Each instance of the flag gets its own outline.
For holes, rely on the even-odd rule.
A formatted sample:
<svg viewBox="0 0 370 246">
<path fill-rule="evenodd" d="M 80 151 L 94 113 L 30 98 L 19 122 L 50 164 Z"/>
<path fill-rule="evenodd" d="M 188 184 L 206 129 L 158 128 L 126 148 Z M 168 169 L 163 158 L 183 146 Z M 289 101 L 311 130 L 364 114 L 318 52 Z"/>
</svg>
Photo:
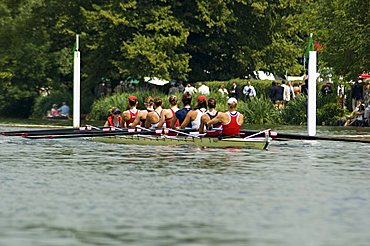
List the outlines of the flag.
<svg viewBox="0 0 370 246">
<path fill-rule="evenodd" d="M 305 53 L 304 62 L 306 68 L 308 65 L 309 53 L 310 51 L 314 51 L 314 44 L 313 35 L 311 32 L 310 37 L 308 42 L 308 46 L 307 44 Z"/>
</svg>

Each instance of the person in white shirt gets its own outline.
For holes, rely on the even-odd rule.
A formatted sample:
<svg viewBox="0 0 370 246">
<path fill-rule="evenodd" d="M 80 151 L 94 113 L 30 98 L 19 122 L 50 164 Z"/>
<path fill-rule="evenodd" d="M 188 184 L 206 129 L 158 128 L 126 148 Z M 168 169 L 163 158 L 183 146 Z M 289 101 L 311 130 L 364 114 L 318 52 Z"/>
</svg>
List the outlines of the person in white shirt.
<svg viewBox="0 0 370 246">
<path fill-rule="evenodd" d="M 249 80 L 247 84 L 243 89 L 243 90 L 242 94 L 243 92 L 244 101 L 246 101 L 250 99 L 251 98 L 256 96 L 256 92 L 254 87 L 253 86 Z"/>
<path fill-rule="evenodd" d="M 209 87 L 203 83 L 202 83 L 200 87 L 198 89 L 198 93 L 204 95 L 209 95 L 210 93 Z"/>
<path fill-rule="evenodd" d="M 198 92 L 196 88 L 194 87 L 189 83 L 189 85 L 188 83 L 184 90 L 184 93 L 188 92 L 191 94 L 189 95 L 193 95 L 197 93 Z"/>
<path fill-rule="evenodd" d="M 228 94 L 228 91 L 223 84 L 222 84 L 218 91 L 219 92 L 221 93 L 222 97 L 227 96 L 228 96 L 229 92 Z"/>
<path fill-rule="evenodd" d="M 290 92 L 290 88 L 287 84 L 286 86 L 286 83 L 283 79 L 281 86 L 282 88 L 283 86 L 283 99 L 284 105 L 290 101 L 291 97 L 290 94 L 291 96 Z"/>
</svg>

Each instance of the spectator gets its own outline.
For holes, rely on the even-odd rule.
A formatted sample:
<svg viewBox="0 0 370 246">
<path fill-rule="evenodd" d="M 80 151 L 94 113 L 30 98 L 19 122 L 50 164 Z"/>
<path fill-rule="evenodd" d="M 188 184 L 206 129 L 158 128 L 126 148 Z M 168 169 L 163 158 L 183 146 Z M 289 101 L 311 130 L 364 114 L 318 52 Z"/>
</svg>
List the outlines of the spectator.
<svg viewBox="0 0 370 246">
<path fill-rule="evenodd" d="M 370 126 L 370 103 L 365 109 L 364 116 L 365 126 Z"/>
<path fill-rule="evenodd" d="M 295 92 L 291 81 L 288 81 L 288 85 L 289 89 L 290 99 L 295 99 Z"/>
<path fill-rule="evenodd" d="M 305 75 L 304 82 L 305 83 L 301 85 L 301 93 L 302 93 L 307 96 L 308 94 L 308 75 Z"/>
<path fill-rule="evenodd" d="M 275 81 L 273 81 L 269 90 L 269 96 L 273 104 L 276 105 L 277 96 L 278 92 L 277 85 Z"/>
<path fill-rule="evenodd" d="M 278 109 L 282 109 L 284 106 L 284 90 L 285 88 L 278 83 L 276 85 L 276 92 L 277 90 L 276 97 L 276 106 Z"/>
<path fill-rule="evenodd" d="M 47 113 L 47 117 L 51 117 L 49 118 L 55 117 L 59 117 L 60 115 L 59 116 L 58 106 L 57 104 L 53 104 L 51 110 L 48 110 Z"/>
<path fill-rule="evenodd" d="M 222 84 L 219 89 L 218 92 L 220 92 L 222 96 L 222 97 L 227 96 L 228 96 L 229 92 L 228 94 L 228 91 L 223 84 Z"/>
<path fill-rule="evenodd" d="M 358 102 L 362 100 L 363 90 L 362 86 L 358 83 L 361 83 L 361 80 L 357 81 L 356 81 L 352 88 L 351 98 L 352 100 L 352 110 L 354 110 L 356 106 L 357 104 L 358 106 Z"/>
<path fill-rule="evenodd" d="M 242 92 L 243 94 L 243 100 L 246 101 L 256 96 L 256 92 L 254 87 L 253 86 L 249 80 L 247 84 L 245 87 L 244 87 Z"/>
<path fill-rule="evenodd" d="M 210 93 L 209 87 L 203 83 L 201 83 L 201 85 L 198 89 L 198 93 L 204 95 L 209 95 Z"/>
<path fill-rule="evenodd" d="M 183 94 L 185 89 L 185 88 L 181 82 L 180 81 L 177 87 L 178 88 L 180 93 Z"/>
<path fill-rule="evenodd" d="M 124 81 L 120 81 L 120 83 L 114 88 L 114 92 L 117 93 L 121 94 L 122 93 L 125 91 Z"/>
<path fill-rule="evenodd" d="M 366 108 L 370 103 L 370 95 L 369 84 L 365 84 L 363 90 L 363 101 L 365 105 Z"/>
<path fill-rule="evenodd" d="M 294 97 L 292 98 L 294 98 L 298 96 L 300 96 L 301 92 L 301 85 L 297 83 L 294 83 L 293 86 Z"/>
<path fill-rule="evenodd" d="M 232 86 L 230 88 L 229 93 L 229 97 L 233 97 L 237 99 L 238 100 L 239 100 L 240 90 L 240 89 L 237 85 L 235 81 L 233 83 L 232 81 Z"/>
<path fill-rule="evenodd" d="M 327 83 L 323 85 L 321 89 L 321 93 L 324 97 L 325 96 L 329 95 L 333 93 L 331 86 L 331 84 L 328 80 L 328 82 L 325 82 Z"/>
<path fill-rule="evenodd" d="M 198 92 L 196 88 L 194 87 L 189 83 L 189 85 L 188 83 L 184 90 L 184 93 L 189 92 L 190 95 L 193 95 L 197 93 Z"/>
<path fill-rule="evenodd" d="M 107 96 L 111 96 L 112 94 L 112 88 L 111 83 L 108 82 L 106 85 L 105 91 L 105 95 Z"/>
<path fill-rule="evenodd" d="M 365 112 L 365 108 L 364 103 L 363 105 L 361 101 L 359 101 L 359 103 L 357 107 L 355 109 L 352 114 L 353 118 L 347 120 L 344 126 L 364 126 L 365 121 L 364 116 Z"/>
<path fill-rule="evenodd" d="M 179 93 L 179 88 L 175 86 L 175 83 L 171 83 L 171 86 L 169 90 L 168 95 L 177 95 L 175 94 Z"/>
<path fill-rule="evenodd" d="M 290 86 L 285 83 L 287 82 L 283 80 L 282 83 L 281 87 L 284 89 L 282 89 L 283 95 L 283 104 L 285 105 L 290 101 L 291 97 L 291 91 Z"/>
<path fill-rule="evenodd" d="M 67 102 L 62 102 L 62 105 L 59 109 L 58 107 L 58 111 L 60 115 L 60 116 L 67 117 L 69 117 L 70 113 L 70 107 L 65 103 Z"/>
</svg>

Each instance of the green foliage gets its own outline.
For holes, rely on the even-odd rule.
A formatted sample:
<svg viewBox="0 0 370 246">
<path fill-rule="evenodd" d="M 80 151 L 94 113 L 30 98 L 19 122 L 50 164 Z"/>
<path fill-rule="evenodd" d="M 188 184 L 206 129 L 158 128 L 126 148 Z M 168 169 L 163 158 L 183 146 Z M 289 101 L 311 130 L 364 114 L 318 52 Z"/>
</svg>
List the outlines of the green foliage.
<svg viewBox="0 0 370 246">
<path fill-rule="evenodd" d="M 8 85 L 4 88 L 0 88 L 0 115 L 2 116 L 22 118 L 28 117 L 31 113 L 33 102 L 34 104 L 35 93 L 28 91 L 23 90 L 18 87 Z"/>
<path fill-rule="evenodd" d="M 352 79 L 357 78 L 358 74 L 370 67 L 370 61 L 368 57 L 368 52 L 370 49 L 370 42 L 368 36 L 370 29 L 370 25 L 369 2 L 360 0 L 320 0 L 318 1 L 313 1 L 309 8 L 306 9 L 307 12 L 313 13 L 314 21 L 310 22 L 312 29 L 316 30 L 321 43 L 324 47 L 321 53 L 320 59 L 324 60 L 333 69 L 335 73 L 344 76 L 348 79 Z"/>
<path fill-rule="evenodd" d="M 317 109 L 317 124 L 334 125 L 336 121 L 337 120 L 343 116 L 344 116 L 344 111 L 338 107 L 338 103 L 333 102 L 322 105 L 320 108 Z"/>
<path fill-rule="evenodd" d="M 121 93 L 123 94 L 116 93 L 109 97 L 105 97 L 95 101 L 92 106 L 92 109 L 89 115 L 89 118 L 95 120 L 105 120 L 109 114 L 108 112 L 110 108 L 114 107 L 118 107 L 123 111 L 128 109 L 128 102 L 127 98 L 131 95 L 135 95 L 138 99 L 138 109 L 144 109 L 145 107 L 144 103 L 145 99 L 149 96 L 155 97 L 159 96 L 163 101 L 163 107 L 169 107 L 168 99 L 167 101 L 168 96 L 164 94 L 160 93 L 154 93 L 147 91 L 137 91 L 133 93 Z"/>
<path fill-rule="evenodd" d="M 35 101 L 31 117 L 34 118 L 42 118 L 46 116 L 47 115 L 47 111 L 51 109 L 53 104 L 57 104 L 59 108 L 61 105 L 62 107 L 62 102 L 65 102 L 70 106 L 71 114 L 73 109 L 72 107 L 73 103 L 72 93 L 69 92 L 65 90 L 59 90 L 57 91 L 53 91 L 50 95 L 46 96 L 38 96 Z"/>
<path fill-rule="evenodd" d="M 76 33 L 81 34 L 81 83 L 83 110 L 88 111 L 94 100 L 93 92 L 103 76 L 115 84 L 129 77 L 139 79 L 148 76 L 187 81 L 202 81 L 223 80 L 227 88 L 232 78 L 244 78 L 256 70 L 264 70 L 281 76 L 286 73 L 299 75 L 302 71 L 301 60 L 309 33 L 314 33 L 315 40 L 321 43 L 322 49 L 319 53 L 319 65 L 331 68 L 336 76 L 343 75 L 348 79 L 353 79 L 363 70 L 370 67 L 368 56 L 370 42 L 368 37 L 370 18 L 368 1 L 354 0 L 277 0 L 235 1 L 229 0 L 159 1 L 79 0 L 48 0 L 0 1 L 0 90 L 2 94 L 0 111 L 10 105 L 22 105 L 24 112 L 31 112 L 25 102 L 33 102 L 42 90 L 72 90 L 72 49 Z M 258 95 L 266 97 L 271 82 L 255 84 Z M 246 81 L 237 79 L 238 85 L 244 85 Z M 296 118 L 295 122 L 302 122 Z"/>
<path fill-rule="evenodd" d="M 277 124 L 281 123 L 281 116 L 280 111 L 275 109 L 270 99 L 263 96 L 259 97 L 253 98 L 246 103 L 240 103 L 238 110 L 244 114 L 245 120 L 246 123 L 262 125 L 265 124 Z"/>
<path fill-rule="evenodd" d="M 283 121 L 284 122 L 288 124 L 297 125 L 302 125 L 306 124 L 307 120 L 307 98 L 303 95 L 301 95 L 290 101 L 289 102 L 284 108 L 281 112 Z"/>
</svg>

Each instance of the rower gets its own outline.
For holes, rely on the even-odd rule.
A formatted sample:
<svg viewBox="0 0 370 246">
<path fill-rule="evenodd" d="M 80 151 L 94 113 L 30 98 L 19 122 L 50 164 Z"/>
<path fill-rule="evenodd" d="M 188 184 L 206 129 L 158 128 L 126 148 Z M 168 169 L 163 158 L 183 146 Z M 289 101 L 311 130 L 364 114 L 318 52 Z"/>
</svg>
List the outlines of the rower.
<svg viewBox="0 0 370 246">
<path fill-rule="evenodd" d="M 138 125 L 145 127 L 145 123 L 148 113 L 154 111 L 153 104 L 154 106 L 154 101 L 153 97 L 149 96 L 145 99 L 144 106 L 145 104 L 146 109 L 142 110 L 139 110 L 138 116 L 130 126 L 131 128 L 135 128 Z"/>
<path fill-rule="evenodd" d="M 105 121 L 104 127 L 117 127 L 122 128 L 123 126 L 123 121 L 121 115 L 120 116 L 121 112 L 120 109 L 116 107 L 114 107 L 109 110 L 110 114 L 110 116 L 108 116 L 106 123 Z"/>
<path fill-rule="evenodd" d="M 206 136 L 212 137 L 219 136 L 221 133 L 222 135 L 222 123 L 220 122 L 218 122 L 212 125 L 212 127 L 208 127 L 207 122 L 214 118 L 218 116 L 219 112 L 216 110 L 216 106 L 217 102 L 215 98 L 210 98 L 208 101 L 208 109 L 201 119 L 201 124 L 199 129 L 199 133 L 204 133 L 205 128 L 207 125 Z"/>
<path fill-rule="evenodd" d="M 138 115 L 138 111 L 136 107 L 138 103 L 138 101 L 137 97 L 132 95 L 128 97 L 128 103 L 129 109 L 123 112 L 123 119 L 127 128 L 133 123 Z"/>
<path fill-rule="evenodd" d="M 184 120 L 185 120 L 186 116 L 191 109 L 191 103 L 192 97 L 190 93 L 189 92 L 185 92 L 182 97 L 182 102 L 184 106 L 185 107 L 181 109 L 176 112 L 175 111 L 175 115 L 173 118 L 171 123 L 170 128 L 175 129 L 177 129 L 176 124 L 176 123 L 178 119 L 180 126 Z M 191 124 L 189 123 L 187 127 L 191 128 Z"/>
<path fill-rule="evenodd" d="M 224 113 L 219 113 L 216 117 L 211 120 L 208 121 L 207 124 L 210 128 L 214 124 L 220 122 L 222 123 L 222 135 L 225 136 L 232 136 L 239 135 L 240 133 L 240 129 L 243 123 L 244 117 L 243 115 L 236 110 L 237 108 L 237 99 L 232 97 L 230 98 L 229 98 L 227 102 L 228 106 L 228 111 Z"/>
<path fill-rule="evenodd" d="M 206 96 L 202 95 L 199 95 L 197 99 L 197 103 L 198 103 L 195 109 L 190 111 L 189 112 L 186 116 L 180 127 L 181 129 L 185 129 L 189 124 L 191 125 L 191 129 L 198 130 L 201 124 L 201 118 L 205 113 L 207 110 L 207 101 Z"/>
<path fill-rule="evenodd" d="M 173 117 L 174 119 L 175 114 L 179 109 L 177 105 L 178 105 L 178 100 L 176 96 L 175 95 L 171 95 L 169 98 L 170 109 L 163 109 L 160 122 L 159 123 L 157 127 L 157 128 L 161 128 L 170 127 Z M 179 127 L 180 125 L 179 121 L 177 120 L 175 124 L 175 127 Z"/>
<path fill-rule="evenodd" d="M 162 100 L 160 97 L 156 97 L 154 100 L 155 111 L 149 112 L 146 118 L 145 127 L 145 128 L 156 129 L 160 121 L 162 112 Z"/>
</svg>

